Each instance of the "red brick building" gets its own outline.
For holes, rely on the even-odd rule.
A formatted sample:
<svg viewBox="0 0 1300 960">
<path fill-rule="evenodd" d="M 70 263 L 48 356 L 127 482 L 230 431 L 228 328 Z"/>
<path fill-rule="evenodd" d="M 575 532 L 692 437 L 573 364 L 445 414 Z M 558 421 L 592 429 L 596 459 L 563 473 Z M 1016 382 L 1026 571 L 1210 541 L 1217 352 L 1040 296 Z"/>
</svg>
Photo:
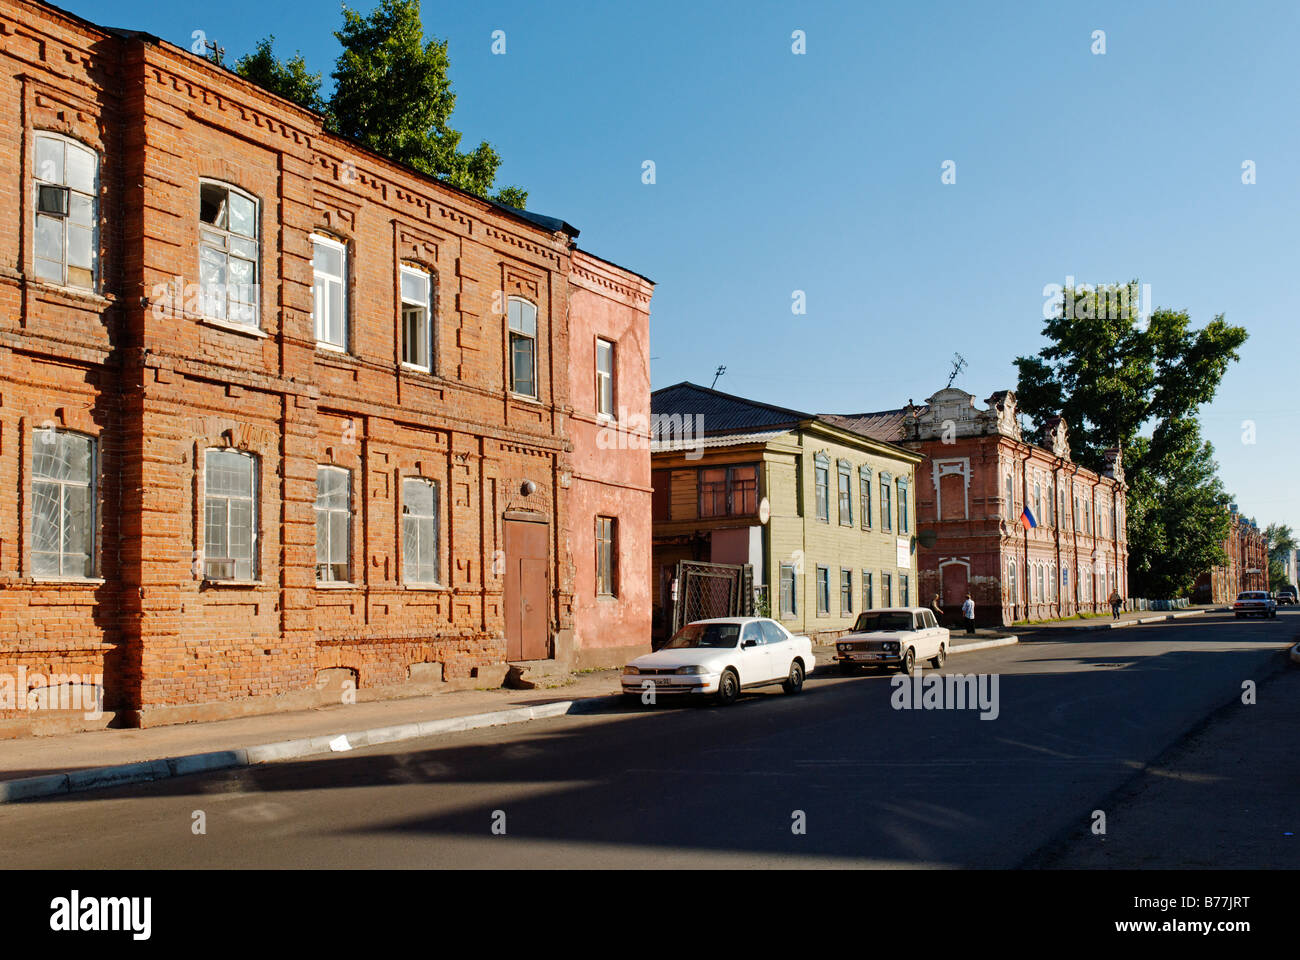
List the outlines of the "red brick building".
<svg viewBox="0 0 1300 960">
<path fill-rule="evenodd" d="M 1231 508 L 1230 526 L 1227 538 L 1222 542 L 1227 562 L 1204 573 L 1199 577 L 1193 590 L 1193 600 L 1204 603 L 1229 603 L 1243 590 L 1268 590 L 1268 543 L 1255 522 L 1240 515 L 1235 504 Z"/>
<path fill-rule="evenodd" d="M 644 351 L 649 283 L 573 247 L 577 231 L 562 221 L 505 209 L 430 179 L 324 131 L 320 118 L 156 37 L 98 27 L 41 3 L 0 0 L 0 218 L 12 226 L 0 238 L 0 490 L 0 675 L 22 668 L 56 686 L 69 673 L 104 675 L 106 707 L 122 723 L 153 724 L 314 705 L 355 687 L 358 698 L 500 682 L 506 660 L 574 659 L 576 615 L 597 506 L 572 488 L 590 472 L 574 451 L 593 365 L 584 348 L 571 355 L 572 312 L 593 309 L 618 347 L 621 403 L 648 408 Z M 628 450 L 616 472 L 628 482 L 618 511 L 649 515 L 649 450 Z M 0 734 L 42 728 L 31 714 L 0 712 Z M 638 626 L 630 613 L 614 643 L 628 645 Z M 599 647 L 602 633 L 591 631 L 582 646 Z"/>
<path fill-rule="evenodd" d="M 1017 419 L 1014 393 L 1002 390 L 986 400 L 987 409 L 977 409 L 972 394 L 950 387 L 929 398 L 925 406 L 838 417 L 843 426 L 917 450 L 927 458 L 917 469 L 916 503 L 918 536 L 919 598 L 926 604 L 938 593 L 946 614 L 956 617 L 968 590 L 972 595 L 979 623 L 1002 625 L 1025 619 L 1045 619 L 1104 609 L 1112 588 L 1127 599 L 1126 489 L 1118 451 L 1108 453 L 1110 467 L 1101 476 L 1072 462 L 1064 421 L 1053 420 L 1039 445 L 1023 437 Z M 1026 504 L 1038 525 L 1027 530 L 1020 519 Z"/>
</svg>

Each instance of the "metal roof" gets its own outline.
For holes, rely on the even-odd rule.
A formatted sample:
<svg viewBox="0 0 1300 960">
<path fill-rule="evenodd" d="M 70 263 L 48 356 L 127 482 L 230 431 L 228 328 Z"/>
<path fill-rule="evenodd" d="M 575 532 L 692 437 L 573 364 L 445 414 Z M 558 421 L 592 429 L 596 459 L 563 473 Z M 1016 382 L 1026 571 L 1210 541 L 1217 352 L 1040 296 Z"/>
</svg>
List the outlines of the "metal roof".
<svg viewBox="0 0 1300 960">
<path fill-rule="evenodd" d="M 652 392 L 651 397 L 651 412 L 658 417 L 677 415 L 703 417 L 702 425 L 704 434 L 711 434 L 757 428 L 781 426 L 791 429 L 801 422 L 813 418 L 810 414 L 742 398 L 687 382 L 683 382 Z"/>
<path fill-rule="evenodd" d="M 855 414 L 820 414 L 819 419 L 843 429 L 885 442 L 897 443 L 905 439 L 903 424 L 909 408 Z M 923 405 L 913 408 L 917 414 L 923 414 L 928 408 Z"/>
</svg>

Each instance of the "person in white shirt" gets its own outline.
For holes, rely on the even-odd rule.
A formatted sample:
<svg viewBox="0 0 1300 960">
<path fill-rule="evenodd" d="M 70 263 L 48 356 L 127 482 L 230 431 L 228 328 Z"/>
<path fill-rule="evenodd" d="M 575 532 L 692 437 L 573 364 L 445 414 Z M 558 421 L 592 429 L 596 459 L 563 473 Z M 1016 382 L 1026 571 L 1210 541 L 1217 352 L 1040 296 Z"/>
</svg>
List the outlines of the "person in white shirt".
<svg viewBox="0 0 1300 960">
<path fill-rule="evenodd" d="M 975 607 L 971 594 L 967 594 L 966 598 L 961 608 L 962 615 L 965 621 L 966 631 L 967 635 L 975 633 L 975 625 L 974 621 Z"/>
</svg>

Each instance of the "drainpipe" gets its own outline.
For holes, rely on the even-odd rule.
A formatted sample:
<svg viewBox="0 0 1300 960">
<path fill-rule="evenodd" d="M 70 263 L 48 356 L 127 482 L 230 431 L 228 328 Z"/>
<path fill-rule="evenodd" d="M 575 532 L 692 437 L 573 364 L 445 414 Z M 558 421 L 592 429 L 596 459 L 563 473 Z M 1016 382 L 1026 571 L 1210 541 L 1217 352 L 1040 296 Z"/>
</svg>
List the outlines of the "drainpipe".
<svg viewBox="0 0 1300 960">
<path fill-rule="evenodd" d="M 1026 585 L 1025 595 L 1026 619 L 1029 619 L 1029 607 L 1032 596 L 1033 579 L 1029 571 L 1028 540 L 1029 530 L 1022 522 L 1024 563 L 1023 568 L 1025 573 Z M 1028 478 L 1027 465 L 1032 456 L 1032 447 L 1024 443 L 1024 457 L 1021 462 L 1022 482 L 1022 502 L 1026 510 L 1028 506 Z"/>
<path fill-rule="evenodd" d="M 1049 492 L 1053 499 L 1052 510 L 1054 517 L 1054 534 L 1055 556 L 1057 562 L 1055 566 L 1055 581 L 1053 585 L 1053 594 L 1056 599 L 1055 605 L 1058 618 L 1062 616 L 1062 599 L 1060 587 L 1060 579 L 1062 567 L 1061 546 L 1061 517 L 1059 508 L 1060 478 L 1060 472 L 1063 462 L 1061 458 L 1057 456 L 1052 471 L 1052 488 Z"/>
<path fill-rule="evenodd" d="M 1078 537 L 1079 519 L 1075 510 L 1074 498 L 1075 486 L 1080 466 L 1076 463 L 1073 467 L 1070 477 L 1071 481 L 1070 494 L 1072 529 L 1072 565 L 1074 569 L 1073 583 L 1075 612 L 1079 613 L 1079 598 L 1080 594 L 1079 583 L 1078 546 Z"/>
</svg>

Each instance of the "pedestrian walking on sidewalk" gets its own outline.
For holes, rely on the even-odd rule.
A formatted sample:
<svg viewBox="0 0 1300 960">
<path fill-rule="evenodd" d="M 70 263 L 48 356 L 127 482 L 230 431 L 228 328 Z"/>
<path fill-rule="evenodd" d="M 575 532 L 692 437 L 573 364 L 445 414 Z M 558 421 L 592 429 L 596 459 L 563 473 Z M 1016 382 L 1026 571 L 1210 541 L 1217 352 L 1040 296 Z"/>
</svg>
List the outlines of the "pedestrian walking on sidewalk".
<svg viewBox="0 0 1300 960">
<path fill-rule="evenodd" d="M 1113 589 L 1109 598 L 1109 602 L 1111 606 L 1114 621 L 1120 619 L 1120 611 L 1123 601 L 1117 589 Z"/>
<path fill-rule="evenodd" d="M 966 634 L 971 635 L 975 634 L 975 623 L 974 619 L 975 611 L 975 606 L 972 596 L 968 593 L 961 609 L 962 615 L 965 621 Z"/>
<path fill-rule="evenodd" d="M 940 595 L 936 593 L 931 603 L 930 608 L 934 615 L 937 623 L 942 627 L 944 618 L 942 605 L 940 603 Z"/>
</svg>

